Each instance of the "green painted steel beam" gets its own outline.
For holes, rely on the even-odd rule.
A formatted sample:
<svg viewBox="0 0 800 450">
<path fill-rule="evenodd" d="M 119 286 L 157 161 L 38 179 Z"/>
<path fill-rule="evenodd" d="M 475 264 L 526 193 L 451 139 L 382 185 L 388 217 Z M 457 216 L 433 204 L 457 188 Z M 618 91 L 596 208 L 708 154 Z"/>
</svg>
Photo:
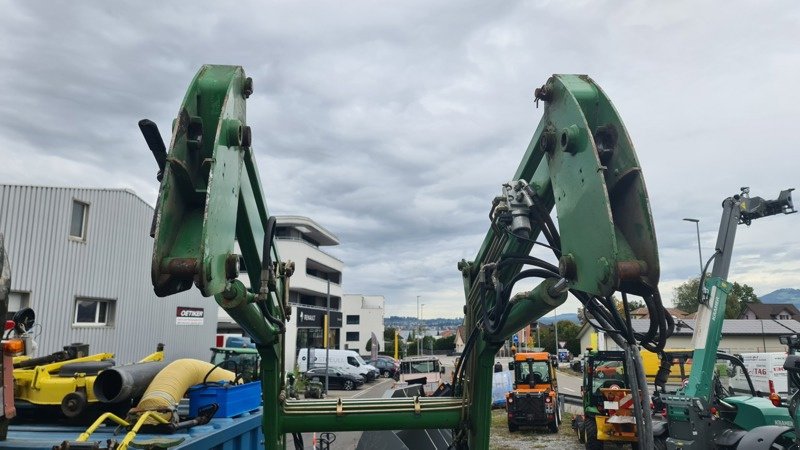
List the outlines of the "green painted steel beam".
<svg viewBox="0 0 800 450">
<path fill-rule="evenodd" d="M 498 334 L 501 336 L 503 341 L 507 340 L 515 333 L 526 326 L 544 316 L 565 302 L 567 298 L 567 293 L 565 292 L 557 296 L 551 296 L 548 291 L 558 282 L 558 279 L 546 279 L 538 285 L 531 291 L 523 292 L 516 295 L 511 299 L 512 307 L 504 327 Z"/>
<path fill-rule="evenodd" d="M 355 431 L 378 430 L 423 429 L 452 429 L 457 427 L 461 421 L 463 409 L 460 399 L 428 399 L 419 399 L 419 411 L 415 412 L 413 397 L 399 403 L 386 399 L 368 404 L 343 400 L 341 408 L 341 413 L 337 413 L 337 401 L 322 402 L 299 405 L 295 408 L 286 408 L 282 416 L 284 433 L 320 431 Z M 446 400 L 432 403 L 428 400 Z"/>
<path fill-rule="evenodd" d="M 618 290 L 641 295 L 651 295 L 658 282 L 659 268 L 656 239 L 646 190 L 634 149 L 623 123 L 605 94 L 589 77 L 582 75 L 553 75 L 537 93 L 537 98 L 545 103 L 543 116 L 512 179 L 526 181 L 536 194 L 543 210 L 549 212 L 556 206 L 562 253 L 560 274 L 567 279 L 569 288 L 593 295 L 607 296 Z M 491 376 L 495 355 L 501 343 L 479 331 L 475 355 L 466 362 L 464 394 L 470 399 L 468 441 L 469 448 L 487 448 L 490 424 Z M 469 330 L 479 330 L 483 308 L 479 299 L 479 272 L 483 265 L 499 261 L 502 257 L 528 255 L 533 247 L 531 243 L 489 229 L 474 260 L 460 262 L 467 302 L 465 309 L 465 327 Z M 499 335 L 504 338 L 555 308 L 556 304 L 543 303 L 527 310 L 519 307 L 512 309 L 514 319 Z M 499 280 L 504 285 L 520 272 L 522 265 L 509 265 L 500 273 Z M 542 231 L 533 223 L 529 239 L 536 240 Z M 490 292 L 485 298 L 487 310 L 494 305 L 495 298 Z"/>
<path fill-rule="evenodd" d="M 246 121 L 246 99 L 252 92 L 252 80 L 246 77 L 241 67 L 205 65 L 198 72 L 188 89 L 172 127 L 173 132 L 157 203 L 155 237 L 151 274 L 156 295 L 165 296 L 189 289 L 194 283 L 204 296 L 212 296 L 255 340 L 261 359 L 265 446 L 270 449 L 285 448 L 285 442 L 281 427 L 280 396 L 284 386 L 284 342 L 277 326 L 267 321 L 261 309 L 253 303 L 261 285 L 261 266 L 265 229 L 269 215 L 264 199 L 252 148 L 252 136 Z M 285 279 L 279 276 L 274 291 L 268 293 L 263 308 L 280 321 L 286 320 L 280 301 L 285 298 Z M 238 255 L 233 254 L 237 243 L 247 268 L 250 286 L 249 292 L 239 280 Z M 280 261 L 277 249 L 271 245 L 271 261 Z"/>
</svg>

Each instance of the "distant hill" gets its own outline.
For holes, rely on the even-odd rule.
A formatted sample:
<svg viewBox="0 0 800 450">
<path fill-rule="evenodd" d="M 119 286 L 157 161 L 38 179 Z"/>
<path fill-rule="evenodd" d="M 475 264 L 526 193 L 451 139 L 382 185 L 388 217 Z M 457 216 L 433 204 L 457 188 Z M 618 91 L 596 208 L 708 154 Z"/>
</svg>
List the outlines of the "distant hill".
<svg viewBox="0 0 800 450">
<path fill-rule="evenodd" d="M 556 318 L 559 322 L 562 321 L 569 321 L 578 324 L 580 323 L 578 317 L 577 313 L 566 313 L 564 314 L 558 314 L 555 319 L 553 316 L 547 316 L 539 319 L 539 322 L 546 324 L 552 324 Z"/>
<path fill-rule="evenodd" d="M 782 304 L 796 304 L 800 303 L 800 289 L 786 288 L 783 288 L 759 297 L 762 303 Z"/>
<path fill-rule="evenodd" d="M 455 328 L 463 323 L 463 318 L 455 319 L 436 318 L 419 320 L 413 317 L 390 316 L 384 319 L 384 324 L 386 327 L 405 328 L 417 327 L 421 322 L 424 327 L 443 328 Z"/>
</svg>

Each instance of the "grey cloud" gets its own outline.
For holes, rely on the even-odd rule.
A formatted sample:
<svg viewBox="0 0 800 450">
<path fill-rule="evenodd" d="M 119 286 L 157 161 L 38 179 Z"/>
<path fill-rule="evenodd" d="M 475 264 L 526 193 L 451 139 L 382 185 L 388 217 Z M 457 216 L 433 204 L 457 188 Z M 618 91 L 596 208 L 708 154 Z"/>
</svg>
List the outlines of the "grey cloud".
<svg viewBox="0 0 800 450">
<path fill-rule="evenodd" d="M 698 273 L 694 228 L 683 217 L 700 218 L 704 256 L 713 252 L 721 200 L 749 184 L 755 195 L 771 197 L 798 180 L 794 132 L 798 93 L 792 89 L 800 64 L 795 37 L 800 8 L 790 1 L 759 5 L 742 2 L 673 2 L 653 5 L 611 2 L 418 2 L 391 4 L 368 2 L 329 3 L 239 2 L 234 7 L 213 2 L 146 7 L 139 3 L 73 2 L 11 3 L 0 18 L 0 119 L 0 180 L 13 183 L 130 187 L 152 204 L 156 199 L 155 167 L 135 124 L 145 116 L 157 122 L 165 136 L 193 74 L 203 63 L 240 64 L 256 82 L 248 113 L 266 197 L 271 213 L 308 215 L 341 237 L 342 246 L 329 250 L 346 262 L 345 291 L 387 295 L 391 310 L 406 311 L 417 295 L 430 296 L 429 313 L 457 316 L 464 298 L 456 261 L 475 256 L 488 226 L 487 210 L 500 185 L 513 174 L 542 113 L 533 105 L 532 92 L 553 73 L 588 73 L 603 87 L 618 109 L 635 144 L 649 190 L 661 254 L 662 280 L 670 285 Z M 795 277 L 768 267 L 797 267 L 798 215 L 755 223 L 748 231 L 740 230 L 732 276 L 748 278 L 756 288 L 799 287 Z"/>
</svg>

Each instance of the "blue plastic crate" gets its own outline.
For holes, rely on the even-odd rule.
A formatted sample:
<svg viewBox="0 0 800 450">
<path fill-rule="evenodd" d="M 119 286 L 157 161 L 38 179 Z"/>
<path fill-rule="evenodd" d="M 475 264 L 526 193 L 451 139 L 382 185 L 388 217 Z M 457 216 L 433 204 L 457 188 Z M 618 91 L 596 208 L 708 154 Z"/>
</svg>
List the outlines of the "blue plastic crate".
<svg viewBox="0 0 800 450">
<path fill-rule="evenodd" d="M 199 408 L 215 403 L 220 406 L 214 418 L 224 418 L 234 417 L 246 412 L 258 409 L 261 404 L 261 385 L 259 381 L 238 385 L 234 385 L 227 383 L 212 383 L 193 386 L 188 390 L 189 404 L 189 417 L 197 417 Z"/>
</svg>

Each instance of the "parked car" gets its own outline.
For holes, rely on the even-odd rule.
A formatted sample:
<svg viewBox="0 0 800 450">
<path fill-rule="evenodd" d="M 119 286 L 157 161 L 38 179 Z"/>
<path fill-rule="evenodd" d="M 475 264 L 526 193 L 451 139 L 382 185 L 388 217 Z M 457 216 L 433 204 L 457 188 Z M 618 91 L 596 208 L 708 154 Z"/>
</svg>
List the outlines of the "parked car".
<svg viewBox="0 0 800 450">
<path fill-rule="evenodd" d="M 369 361 L 370 365 L 375 366 L 380 372 L 380 376 L 385 377 L 390 377 L 394 378 L 396 373 L 400 368 L 399 361 L 382 358 L 378 358 L 373 360 Z"/>
<path fill-rule="evenodd" d="M 298 353 L 297 363 L 301 372 L 307 371 L 310 368 L 324 368 L 326 364 L 326 357 L 330 357 L 329 367 L 338 369 L 344 372 L 362 376 L 365 381 L 372 381 L 378 377 L 379 373 L 378 369 L 369 365 L 364 362 L 363 358 L 354 351 L 348 350 L 331 349 L 327 351 L 324 349 L 315 349 L 301 348 Z"/>
<path fill-rule="evenodd" d="M 328 380 L 329 388 L 334 389 L 352 390 L 356 389 L 364 384 L 363 378 L 345 372 L 336 368 L 328 368 Z M 305 373 L 305 378 L 308 380 L 318 380 L 324 384 L 325 380 L 326 368 L 316 368 L 310 370 Z"/>
</svg>

